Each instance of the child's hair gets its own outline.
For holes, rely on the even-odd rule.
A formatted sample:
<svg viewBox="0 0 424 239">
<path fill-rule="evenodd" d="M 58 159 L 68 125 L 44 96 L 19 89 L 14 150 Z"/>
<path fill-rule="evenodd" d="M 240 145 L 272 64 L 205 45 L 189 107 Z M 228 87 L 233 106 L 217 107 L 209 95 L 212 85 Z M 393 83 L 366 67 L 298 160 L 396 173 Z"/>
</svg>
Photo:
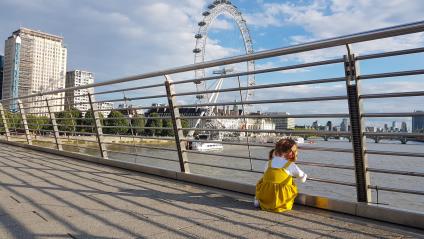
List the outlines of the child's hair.
<svg viewBox="0 0 424 239">
<path fill-rule="evenodd" d="M 273 156 L 274 158 L 274 153 L 275 149 L 273 149 L 269 151 L 269 155 L 268 159 L 271 160 L 272 160 Z"/>
<path fill-rule="evenodd" d="M 292 139 L 280 139 L 276 144 L 274 152 L 277 155 L 281 155 L 290 151 L 295 144 L 296 146 L 296 142 Z"/>
</svg>

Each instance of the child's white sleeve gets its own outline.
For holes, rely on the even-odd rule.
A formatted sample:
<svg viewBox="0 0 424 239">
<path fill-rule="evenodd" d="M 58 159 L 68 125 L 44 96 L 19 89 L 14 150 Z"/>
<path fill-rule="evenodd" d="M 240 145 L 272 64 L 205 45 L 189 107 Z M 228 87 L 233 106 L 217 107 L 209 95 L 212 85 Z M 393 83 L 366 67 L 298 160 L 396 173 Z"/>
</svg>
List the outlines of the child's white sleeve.
<svg viewBox="0 0 424 239">
<path fill-rule="evenodd" d="M 302 171 L 296 164 L 292 163 L 289 167 L 288 169 L 289 169 L 291 175 L 296 178 L 300 178 L 301 180 L 301 182 L 305 182 L 307 178 L 307 174 Z"/>
</svg>

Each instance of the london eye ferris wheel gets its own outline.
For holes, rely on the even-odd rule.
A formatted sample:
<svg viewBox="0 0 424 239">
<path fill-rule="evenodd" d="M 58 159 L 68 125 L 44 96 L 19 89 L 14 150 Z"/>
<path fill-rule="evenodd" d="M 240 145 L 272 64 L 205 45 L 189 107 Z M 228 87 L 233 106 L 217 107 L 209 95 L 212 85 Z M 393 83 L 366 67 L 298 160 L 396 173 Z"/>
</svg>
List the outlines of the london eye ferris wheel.
<svg viewBox="0 0 424 239">
<path fill-rule="evenodd" d="M 205 61 L 205 57 L 207 53 L 206 46 L 208 35 L 208 31 L 216 18 L 222 15 L 226 15 L 234 20 L 240 32 L 243 42 L 246 54 L 253 54 L 253 49 L 252 42 L 246 22 L 238 8 L 229 1 L 227 0 L 216 0 L 206 8 L 208 9 L 202 13 L 203 19 L 198 24 L 199 28 L 197 34 L 195 34 L 196 44 L 193 50 L 194 56 L 194 63 L 200 63 Z M 213 94 L 203 94 L 202 92 L 210 88 L 210 86 L 215 85 L 215 89 L 219 90 L 222 85 L 223 79 L 216 80 L 215 82 L 211 81 L 201 81 L 206 75 L 205 69 L 200 69 L 195 71 L 195 78 L 199 80 L 195 82 L 197 92 L 200 93 L 195 96 L 199 102 L 203 102 L 216 103 L 219 93 Z M 243 87 L 255 85 L 255 75 L 248 75 L 246 79 L 240 84 Z M 255 61 L 248 61 L 246 64 L 246 71 L 250 72 L 255 70 Z M 244 92 L 242 100 L 247 101 L 253 94 L 253 90 L 248 90 Z M 220 74 L 226 74 L 225 69 Z"/>
</svg>

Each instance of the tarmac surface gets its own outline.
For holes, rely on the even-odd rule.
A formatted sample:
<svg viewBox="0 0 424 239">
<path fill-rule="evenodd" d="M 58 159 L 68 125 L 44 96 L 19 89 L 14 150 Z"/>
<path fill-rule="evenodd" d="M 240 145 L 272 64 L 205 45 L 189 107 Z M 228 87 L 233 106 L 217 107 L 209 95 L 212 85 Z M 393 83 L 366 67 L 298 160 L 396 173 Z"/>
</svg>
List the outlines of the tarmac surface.
<svg viewBox="0 0 424 239">
<path fill-rule="evenodd" d="M 102 238 L 277 238 L 424 238 L 424 232 L 419 230 L 396 225 L 303 206 L 295 206 L 294 210 L 286 213 L 272 213 L 258 210 L 253 207 L 252 197 L 236 193 L 120 169 L 4 144 L 0 144 L 0 238 Z"/>
</svg>

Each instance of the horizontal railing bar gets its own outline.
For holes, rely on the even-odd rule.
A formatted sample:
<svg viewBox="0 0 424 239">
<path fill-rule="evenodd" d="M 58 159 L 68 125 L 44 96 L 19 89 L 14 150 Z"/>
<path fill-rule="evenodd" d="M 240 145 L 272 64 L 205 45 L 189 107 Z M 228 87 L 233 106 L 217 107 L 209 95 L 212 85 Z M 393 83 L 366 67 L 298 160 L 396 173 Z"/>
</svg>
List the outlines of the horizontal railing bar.
<svg viewBox="0 0 424 239">
<path fill-rule="evenodd" d="M 45 114 L 49 114 L 49 112 L 25 112 L 25 114 L 30 115 Z"/>
<path fill-rule="evenodd" d="M 206 166 L 209 167 L 225 169 L 231 170 L 248 172 L 255 173 L 263 173 L 263 171 L 254 170 L 237 168 L 231 167 L 227 167 L 218 165 L 214 165 L 203 163 L 201 163 L 189 161 L 188 163 L 192 165 Z M 343 182 L 334 180 L 323 179 L 315 178 L 308 178 L 308 180 L 312 181 L 328 183 L 333 184 L 343 185 L 347 186 L 351 186 L 355 187 L 356 185 L 357 184 L 347 182 Z"/>
<path fill-rule="evenodd" d="M 28 126 L 52 126 L 52 124 L 37 124 L 27 123 Z"/>
<path fill-rule="evenodd" d="M 324 179 L 318 178 L 308 177 L 308 180 L 317 182 L 333 184 L 348 186 L 356 187 L 356 184 L 354 183 L 338 181 L 334 180 Z"/>
<path fill-rule="evenodd" d="M 222 78 L 229 78 L 248 75 L 253 75 L 265 73 L 269 73 L 279 71 L 291 70 L 301 68 L 316 66 L 325 65 L 329 64 L 342 63 L 344 60 L 341 58 L 337 59 L 336 59 L 321 61 L 300 64 L 288 66 L 278 67 L 266 69 L 244 72 L 239 72 L 235 73 L 216 76 L 206 77 L 195 79 L 185 80 L 173 82 L 172 84 L 181 84 L 190 83 L 198 81 L 205 81 L 214 80 Z"/>
<path fill-rule="evenodd" d="M 237 132 L 244 133 L 242 132 L 263 133 L 282 133 L 294 135 L 330 135 L 345 136 L 349 136 L 352 134 L 349 132 L 325 131 L 321 131 L 297 130 L 265 130 L 245 129 L 225 129 L 227 128 L 220 129 L 200 128 L 179 128 L 179 130 L 183 130 L 208 131 L 218 131 L 233 132 Z"/>
<path fill-rule="evenodd" d="M 59 126 L 71 127 L 86 128 L 95 128 L 95 126 L 93 125 L 71 125 L 57 124 Z"/>
<path fill-rule="evenodd" d="M 57 120 L 65 120 L 69 119 L 76 120 L 92 120 L 92 118 L 74 118 L 70 117 L 72 118 L 54 118 Z"/>
<path fill-rule="evenodd" d="M 84 132 L 79 132 L 67 131 L 63 131 L 59 130 L 58 132 L 60 133 L 64 133 L 77 134 L 93 135 L 96 135 L 96 133 Z"/>
<path fill-rule="evenodd" d="M 35 108 L 45 108 L 48 106 L 33 106 L 29 107 L 24 107 L 21 109 L 26 109 L 24 110 Z M 49 107 L 51 107 L 50 105 Z"/>
<path fill-rule="evenodd" d="M 95 146 L 91 147 L 80 146 L 78 143 L 78 145 L 66 144 L 62 144 L 62 146 L 68 146 L 72 147 L 81 148 L 90 149 L 98 151 L 99 149 L 99 148 Z M 52 142 L 52 144 L 56 144 L 54 143 Z"/>
<path fill-rule="evenodd" d="M 117 99 L 103 100 L 92 102 L 94 104 L 99 103 L 114 102 L 118 102 L 125 101 L 125 100 L 124 98 L 121 98 Z"/>
<path fill-rule="evenodd" d="M 403 189 L 394 188 L 388 187 L 384 187 L 373 185 L 369 185 L 368 188 L 376 190 L 385 191 L 395 192 L 409 194 L 424 195 L 424 191 L 413 190 Z"/>
<path fill-rule="evenodd" d="M 146 99 L 161 98 L 167 97 L 167 95 L 165 94 L 163 95 L 155 95 L 151 96 L 137 97 L 129 97 L 123 98 L 126 100 L 130 101 L 137 100 Z"/>
<path fill-rule="evenodd" d="M 372 54 L 364 55 L 360 55 L 354 58 L 357 60 L 363 60 L 372 59 L 390 56 L 396 56 L 409 54 L 418 53 L 424 52 L 424 47 L 422 48 L 417 48 L 401 50 L 388 52 Z"/>
<path fill-rule="evenodd" d="M 145 89 L 151 88 L 164 87 L 164 86 L 163 82 L 162 84 L 149 85 L 145 86 L 135 87 L 130 88 L 126 88 L 115 90 L 106 91 L 94 93 L 92 95 L 106 94 L 118 92 L 123 92 L 136 90 Z"/>
<path fill-rule="evenodd" d="M 424 153 L 420 153 L 404 152 L 386 151 L 369 150 L 365 150 L 365 152 L 369 154 L 380 155 L 398 156 L 413 157 L 420 157 L 424 158 Z"/>
<path fill-rule="evenodd" d="M 338 152 L 347 153 L 352 153 L 353 151 L 352 149 L 332 148 L 315 147 L 305 146 L 298 145 L 299 148 L 303 150 L 318 151 Z M 249 146 L 258 147 L 274 148 L 276 144 L 260 144 L 248 143 L 250 144 L 244 143 L 225 141 L 218 141 L 220 144 L 229 145 Z M 217 141 L 210 140 L 203 140 L 185 139 L 181 139 L 181 141 L 190 142 L 212 143 L 217 143 Z"/>
<path fill-rule="evenodd" d="M 128 135 L 112 134 L 103 134 L 103 136 L 117 137 L 128 138 L 132 138 L 149 139 L 159 140 L 170 141 L 175 141 L 175 138 L 171 137 L 167 138 L 155 137 L 136 136 L 137 135 Z"/>
<path fill-rule="evenodd" d="M 131 109 L 135 110 L 140 109 L 157 109 L 168 108 L 170 107 L 166 105 L 164 106 L 160 106 L 140 107 L 127 108 L 115 109 L 97 109 L 93 111 L 103 111 L 118 110 L 122 110 Z"/>
<path fill-rule="evenodd" d="M 424 173 L 417 172 L 403 171 L 396 170 L 382 169 L 372 168 L 368 168 L 367 171 L 375 173 L 393 174 L 397 175 L 412 176 L 420 177 L 424 177 Z"/>
<path fill-rule="evenodd" d="M 405 71 L 391 72 L 385 73 L 371 74 L 357 76 L 359 80 L 372 79 L 382 78 L 395 77 L 402 76 L 417 75 L 424 74 L 424 70 L 413 70 L 409 71 Z"/>
<path fill-rule="evenodd" d="M 68 137 L 58 137 L 58 139 L 74 140 L 75 141 L 82 141 L 94 143 L 98 143 L 98 141 L 94 140 L 90 140 L 78 138 L 71 138 L 76 136 L 70 136 Z"/>
<path fill-rule="evenodd" d="M 188 164 L 193 165 L 205 166 L 210 167 L 224 169 L 232 170 L 237 171 L 247 172 L 260 173 L 264 173 L 256 170 L 245 169 L 230 167 L 223 166 L 217 165 L 213 165 L 209 164 L 201 163 L 190 161 L 189 160 Z"/>
<path fill-rule="evenodd" d="M 228 154 L 214 153 L 200 151 L 190 150 L 181 150 L 184 152 L 196 154 L 206 155 L 215 156 L 224 157 L 228 157 L 242 159 L 250 159 L 260 161 L 265 161 L 267 160 L 262 158 L 250 157 L 250 158 L 246 156 L 232 155 Z"/>
<path fill-rule="evenodd" d="M 200 91 L 188 92 L 173 94 L 173 96 L 183 96 L 190 95 L 205 94 L 218 92 L 222 93 L 223 92 L 242 91 L 247 90 L 264 89 L 271 88 L 283 87 L 301 85 L 320 84 L 325 83 L 344 82 L 346 81 L 345 77 L 340 77 L 338 78 L 333 78 L 317 80 L 303 81 L 294 82 L 280 83 L 274 84 L 258 85 L 247 87 L 240 87 L 230 88 L 215 90 Z"/>
<path fill-rule="evenodd" d="M 149 158 L 162 160 L 176 162 L 176 163 L 180 162 L 177 160 L 173 160 L 168 158 L 156 157 L 158 156 L 145 155 L 133 153 L 127 152 L 116 151 L 107 149 L 107 150 L 104 151 L 115 153 L 130 155 L 134 156 L 147 157 Z"/>
<path fill-rule="evenodd" d="M 409 97 L 420 96 L 424 96 L 424 91 L 415 91 L 413 92 L 404 92 L 388 93 L 372 94 L 360 95 L 360 98 L 363 99 L 369 99 L 381 98 L 385 98 L 404 97 Z"/>
<path fill-rule="evenodd" d="M 102 126 L 102 128 L 117 128 L 128 127 L 129 129 L 133 128 L 131 129 L 154 129 L 167 130 L 171 130 L 174 128 L 166 127 L 132 127 L 128 125 L 126 126 Z"/>
<path fill-rule="evenodd" d="M 236 115 L 214 116 L 181 116 L 176 118 L 183 119 L 232 119 L 257 118 L 261 119 L 274 118 L 345 118 L 349 117 L 349 114 L 300 114 L 296 115 L 297 114 L 293 115 Z"/>
<path fill-rule="evenodd" d="M 134 148 L 139 148 L 152 149 L 156 150 L 173 151 L 177 151 L 177 149 L 165 148 L 149 146 L 146 146 L 134 144 L 127 144 L 111 142 L 103 142 L 104 144 L 108 144 L 124 146 Z"/>
<path fill-rule="evenodd" d="M 364 113 L 360 116 L 365 117 L 371 118 L 384 117 L 405 117 L 420 116 L 424 116 L 424 112 L 405 112 L 401 113 Z"/>
<path fill-rule="evenodd" d="M 171 116 L 165 116 L 149 117 L 142 116 L 140 117 L 141 116 L 135 117 L 130 117 L 123 115 L 125 116 L 118 118 L 114 117 L 108 118 L 110 117 L 105 118 L 101 118 L 104 120 L 115 119 L 125 119 L 129 120 L 134 119 L 171 119 Z"/>
<path fill-rule="evenodd" d="M 49 94 L 62 93 L 60 92 L 96 87 L 132 81 L 172 74 L 213 67 L 255 60 L 292 54 L 337 46 L 342 46 L 359 42 L 369 41 L 379 39 L 420 32 L 424 31 L 424 21 L 412 23 L 374 30 L 327 39 L 300 44 L 292 46 L 258 52 L 251 54 L 242 55 L 223 59 L 209 61 L 201 63 L 183 66 L 169 69 L 131 76 L 112 80 L 64 89 L 60 89 L 41 93 L 28 95 L 20 98 L 20 99 Z"/>
<path fill-rule="evenodd" d="M 259 161 L 268 161 L 268 159 L 263 158 L 251 157 L 235 155 L 224 154 L 218 153 L 212 153 L 199 151 L 189 150 L 182 150 L 189 153 L 206 155 L 215 156 L 226 157 L 244 159 L 249 159 Z M 338 165 L 330 164 L 314 163 L 308 162 L 296 161 L 296 164 L 303 165 L 319 167 L 333 168 L 338 169 L 345 169 L 352 170 L 355 168 L 352 166 Z"/>
<path fill-rule="evenodd" d="M 197 104 L 180 105 L 176 105 L 175 108 L 192 107 L 216 106 L 233 105 L 249 105 L 260 104 L 281 103 L 290 103 L 303 102 L 324 101 L 342 100 L 346 100 L 348 96 L 329 96 L 325 97 L 317 97 L 301 98 L 285 99 L 263 100 L 254 101 L 234 102 L 211 103 Z"/>
<path fill-rule="evenodd" d="M 410 137 L 416 138 L 414 137 L 424 137 L 424 133 L 399 133 L 381 132 L 364 132 L 364 135 L 367 136 L 380 136 L 397 137 L 403 137 L 407 138 Z"/>
</svg>

